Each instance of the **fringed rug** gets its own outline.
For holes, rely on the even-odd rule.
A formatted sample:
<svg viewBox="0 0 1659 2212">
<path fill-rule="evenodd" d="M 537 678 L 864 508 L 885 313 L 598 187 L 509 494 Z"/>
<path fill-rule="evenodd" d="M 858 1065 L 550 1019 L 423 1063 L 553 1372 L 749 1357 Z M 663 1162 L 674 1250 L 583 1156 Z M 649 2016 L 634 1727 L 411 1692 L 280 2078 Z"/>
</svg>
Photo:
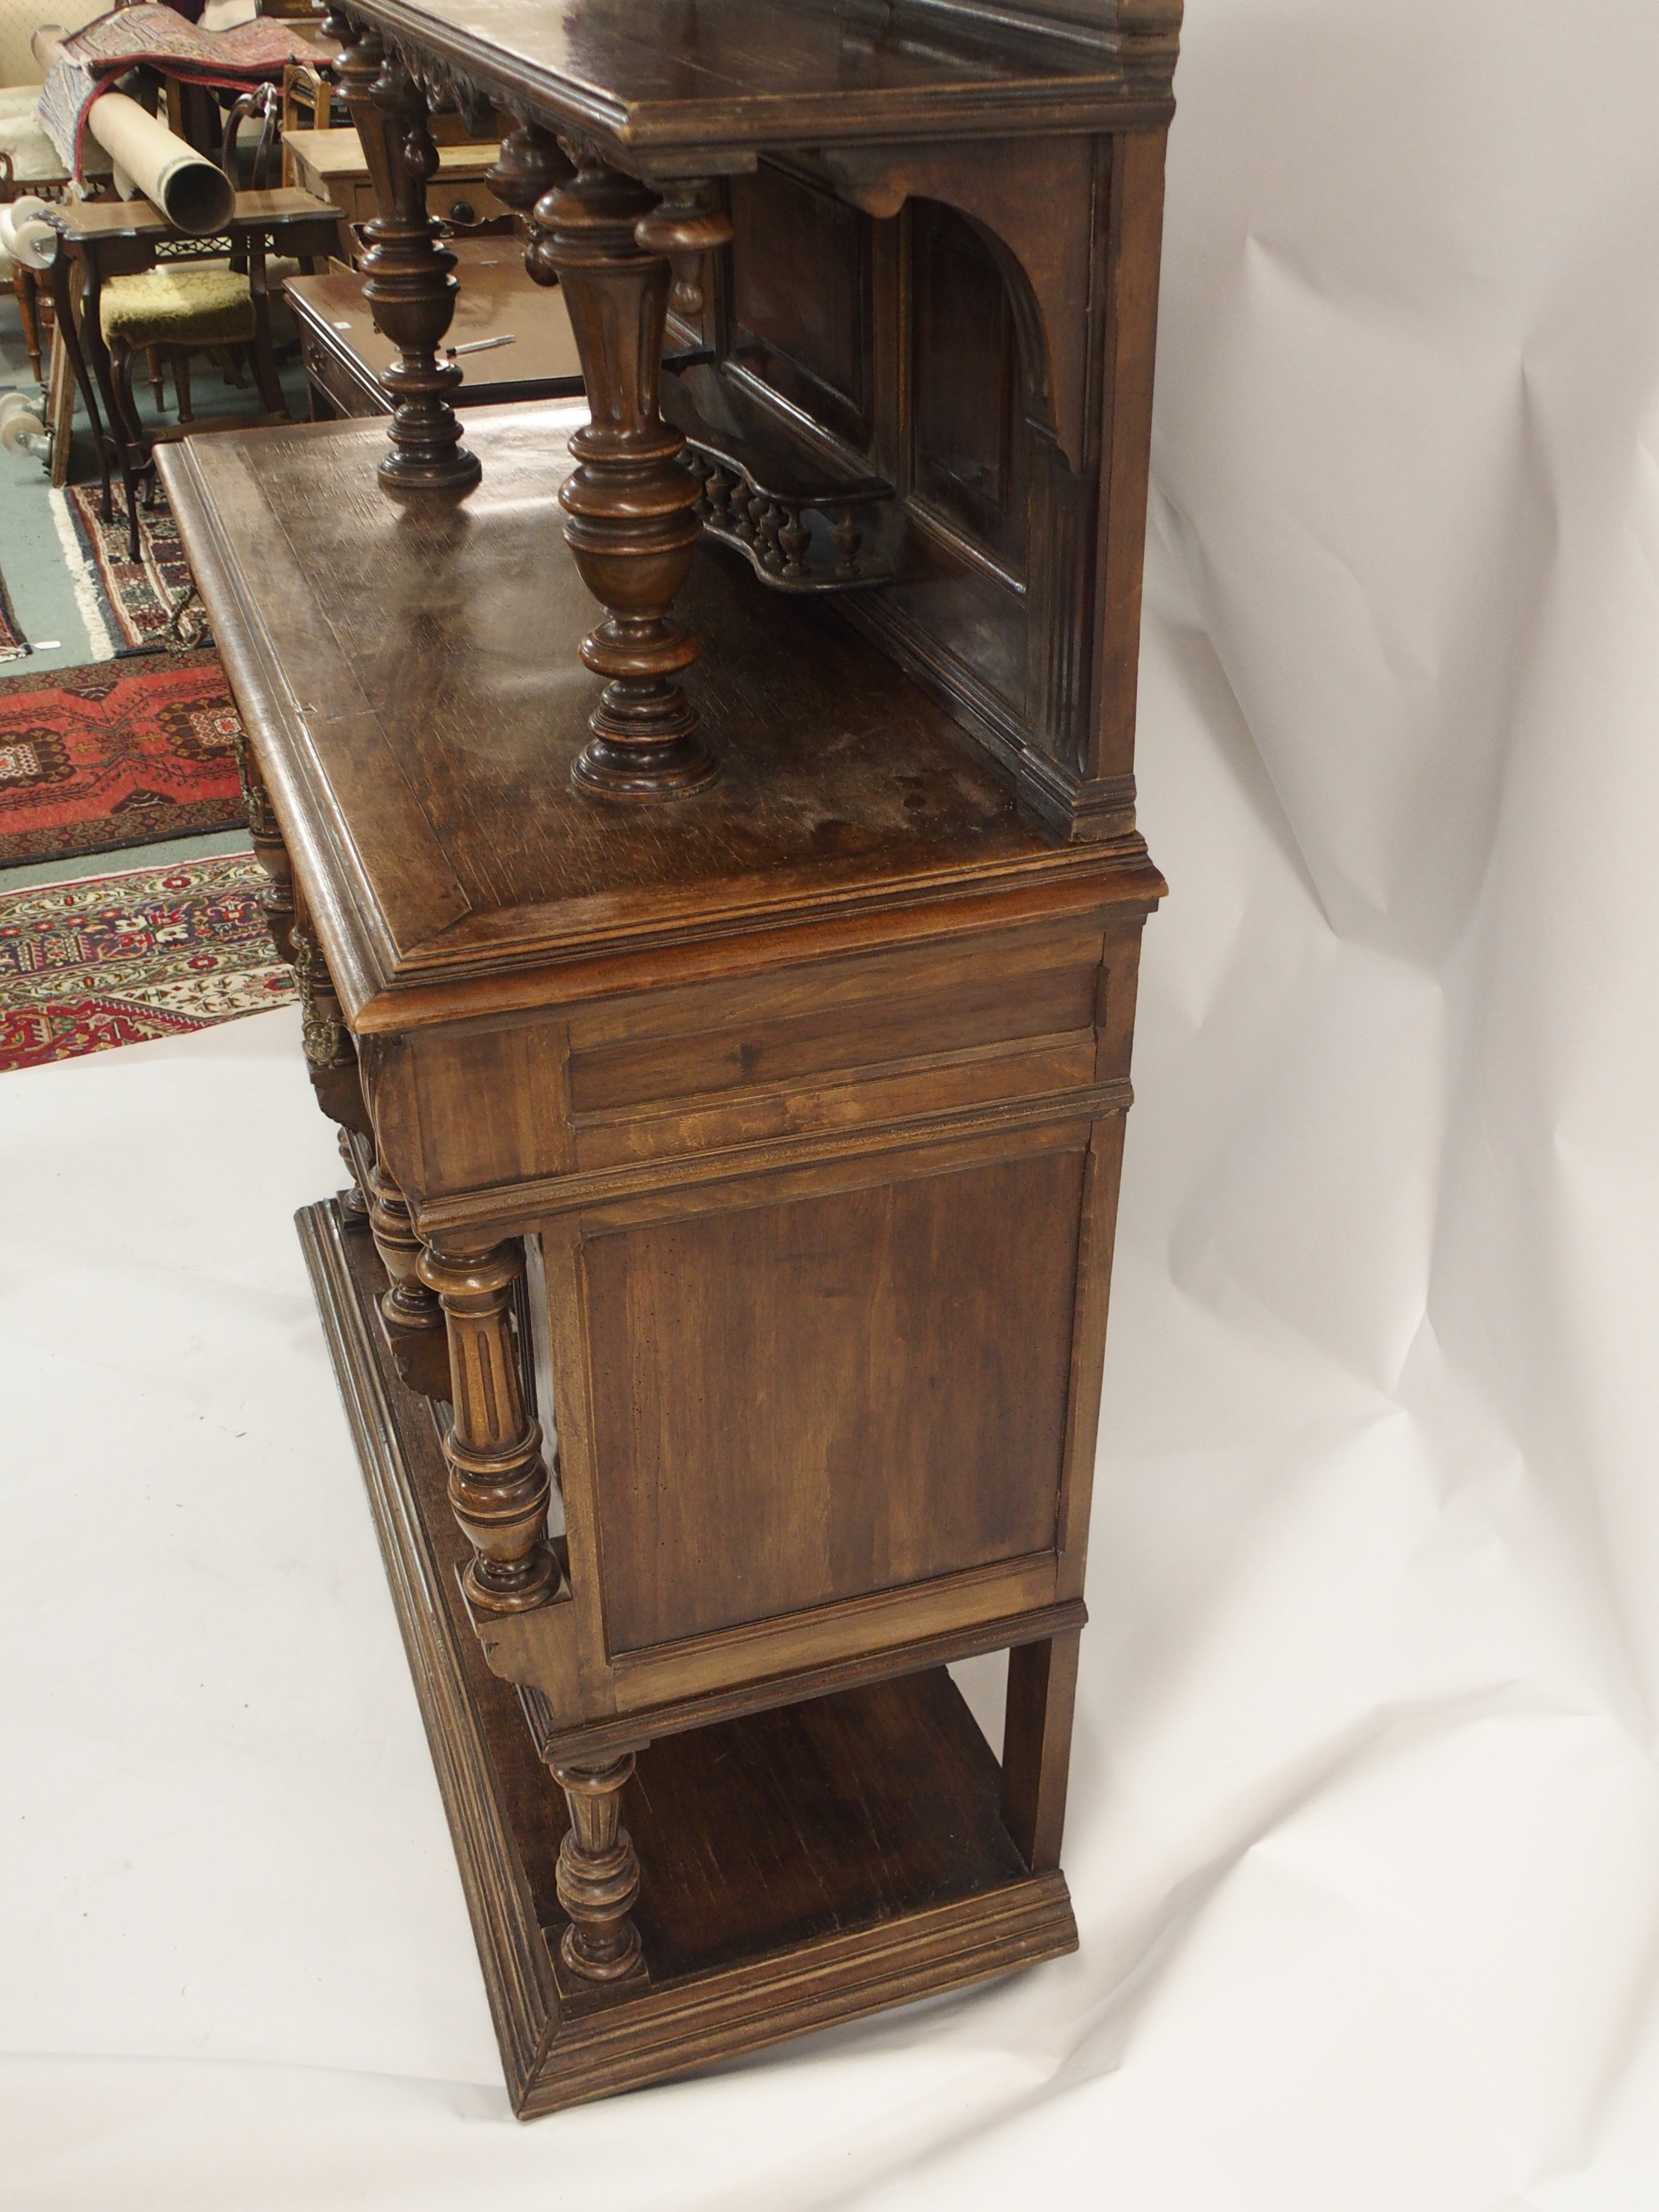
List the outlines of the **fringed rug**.
<svg viewBox="0 0 1659 2212">
<path fill-rule="evenodd" d="M 173 518 L 157 491 L 154 508 L 139 506 L 139 560 L 131 561 L 124 501 L 118 489 L 109 524 L 100 519 L 100 489 L 95 485 L 76 485 L 50 492 L 58 532 L 96 658 L 104 659 L 158 652 L 167 644 L 169 626 L 182 604 L 193 595 L 193 583 Z M 198 646 L 210 641 L 205 617 L 195 601 L 184 616 L 183 642 Z"/>
<path fill-rule="evenodd" d="M 28 655 L 32 649 L 17 622 L 3 576 L 0 574 L 0 662 L 9 661 Z"/>
<path fill-rule="evenodd" d="M 0 680 L 0 866 L 94 854 L 242 825 L 246 819 L 234 756 L 241 727 L 216 654 L 210 648 L 122 664 L 105 660 L 81 668 Z"/>
<path fill-rule="evenodd" d="M 15 1070 L 132 1042 L 176 1036 L 287 1003 L 295 995 L 292 970 L 276 958 L 258 896 L 265 878 L 251 854 L 138 870 L 87 881 L 0 893 L 0 1070 Z"/>
</svg>

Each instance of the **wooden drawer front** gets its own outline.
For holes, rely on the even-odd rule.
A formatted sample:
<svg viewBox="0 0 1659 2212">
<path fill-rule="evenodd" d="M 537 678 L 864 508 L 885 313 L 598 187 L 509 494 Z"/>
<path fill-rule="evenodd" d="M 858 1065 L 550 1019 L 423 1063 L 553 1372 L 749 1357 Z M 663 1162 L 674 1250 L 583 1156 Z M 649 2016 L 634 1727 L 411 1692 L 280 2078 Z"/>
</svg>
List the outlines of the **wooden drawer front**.
<svg viewBox="0 0 1659 2212">
<path fill-rule="evenodd" d="M 568 1075 L 578 1166 L 587 1169 L 845 1127 L 891 1121 L 974 1104 L 1079 1088 L 1096 1079 L 1096 1012 L 1101 951 L 1100 929 L 1071 926 L 1034 944 L 1028 934 L 958 949 L 922 948 L 794 976 L 659 995 L 651 1008 L 652 1034 L 618 1035 L 624 1010 L 607 1009 L 572 1019 Z"/>
<path fill-rule="evenodd" d="M 391 411 L 390 403 L 377 386 L 368 386 L 360 373 L 342 359 L 319 338 L 307 333 L 304 345 L 304 362 L 308 381 L 325 395 L 328 406 L 338 415 L 349 417 L 365 417 Z"/>
<path fill-rule="evenodd" d="M 591 1360 L 592 1482 L 609 1650 L 629 1652 L 1054 1551 L 1067 1407 L 1084 1154 L 1059 1151 L 772 1205 L 733 1207 L 590 1237 L 584 1252 Z"/>
</svg>

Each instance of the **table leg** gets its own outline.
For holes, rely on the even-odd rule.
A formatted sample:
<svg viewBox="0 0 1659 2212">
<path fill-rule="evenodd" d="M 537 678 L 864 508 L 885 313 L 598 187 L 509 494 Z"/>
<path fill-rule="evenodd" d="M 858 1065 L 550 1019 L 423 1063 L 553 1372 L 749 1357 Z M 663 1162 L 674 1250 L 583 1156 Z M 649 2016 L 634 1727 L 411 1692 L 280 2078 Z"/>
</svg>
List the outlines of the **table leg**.
<svg viewBox="0 0 1659 2212">
<path fill-rule="evenodd" d="M 82 264 L 61 238 L 52 270 L 54 320 L 58 338 L 64 346 L 88 422 L 99 464 L 101 483 L 101 515 L 106 523 L 113 520 L 109 448 L 81 339 L 81 321 L 72 294 L 71 271 Z"/>
<path fill-rule="evenodd" d="M 13 264 L 12 282 L 22 325 L 25 346 L 35 381 L 43 384 L 41 345 L 37 302 L 35 270 L 21 262 Z"/>
<path fill-rule="evenodd" d="M 1058 1867 L 1064 1821 L 1080 1632 L 1074 1631 L 1010 1650 L 1005 1722 L 1001 1816 L 1006 1828 L 1033 1872 L 1050 1871 Z"/>
</svg>

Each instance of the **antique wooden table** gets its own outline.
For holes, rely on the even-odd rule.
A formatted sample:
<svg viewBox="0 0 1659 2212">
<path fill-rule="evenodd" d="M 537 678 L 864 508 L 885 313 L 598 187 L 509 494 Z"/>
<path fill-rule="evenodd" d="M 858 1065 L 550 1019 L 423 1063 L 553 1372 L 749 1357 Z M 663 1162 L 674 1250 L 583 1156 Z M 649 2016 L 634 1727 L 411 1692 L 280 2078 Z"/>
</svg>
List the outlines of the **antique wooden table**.
<svg viewBox="0 0 1659 2212">
<path fill-rule="evenodd" d="M 1062 1952 L 1077 1940 L 1059 1859 L 1140 930 L 1164 888 L 1133 824 L 1131 757 L 1161 169 L 1176 12 L 1160 0 L 980 12 L 734 0 L 680 7 L 379 0 L 353 9 L 340 76 L 382 188 L 365 294 L 396 350 L 390 424 L 322 423 L 196 441 L 162 456 L 163 477 L 248 730 L 250 808 L 277 937 L 298 969 L 311 1080 L 342 1129 L 355 1187 L 301 1224 L 432 1739 L 516 2108 L 541 2111 Z M 453 411 L 453 261 L 425 211 L 429 98 L 514 112 L 493 186 L 531 216 L 530 270 L 567 299 L 592 404 Z M 953 1658 L 1009 1652 L 1004 1752 L 994 1760 L 945 1668 Z"/>
<path fill-rule="evenodd" d="M 101 288 L 112 277 L 141 272 L 172 258 L 198 258 L 216 248 L 227 254 L 258 239 L 267 253 L 309 261 L 328 256 L 339 218 L 337 210 L 291 187 L 236 192 L 229 222 L 219 239 L 185 238 L 146 200 L 67 203 L 53 207 L 49 216 L 62 241 L 51 275 L 55 319 L 86 411 L 100 471 L 104 520 L 112 520 L 112 462 L 120 472 L 127 503 L 131 558 L 138 559 L 137 487 L 150 466 L 154 441 L 177 433 L 166 429 L 149 433 L 121 406 L 101 323 Z M 271 412 L 286 411 L 270 340 L 266 300 L 255 288 L 256 334 L 251 350 L 260 395 Z"/>
<path fill-rule="evenodd" d="M 532 283 L 524 269 L 522 244 L 510 238 L 453 240 L 460 289 L 447 345 L 459 348 L 465 379 L 455 404 L 474 406 L 524 399 L 579 395 L 582 390 L 580 364 L 562 294 Z M 324 276 L 288 277 L 283 289 L 298 323 L 313 418 L 389 415 L 394 404 L 381 379 L 396 357 L 396 347 L 377 331 L 363 295 L 364 278 L 336 264 Z"/>
</svg>

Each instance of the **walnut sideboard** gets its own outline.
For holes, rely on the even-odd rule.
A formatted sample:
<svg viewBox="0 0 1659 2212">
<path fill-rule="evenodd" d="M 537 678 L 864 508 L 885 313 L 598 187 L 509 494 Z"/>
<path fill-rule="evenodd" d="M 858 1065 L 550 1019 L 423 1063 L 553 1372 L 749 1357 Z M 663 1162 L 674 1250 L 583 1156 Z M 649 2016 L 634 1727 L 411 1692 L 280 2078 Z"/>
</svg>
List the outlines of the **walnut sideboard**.
<svg viewBox="0 0 1659 2212">
<path fill-rule="evenodd" d="M 222 434 L 167 449 L 160 466 L 245 721 L 250 815 L 276 939 L 299 974 L 310 1079 L 341 1130 L 349 1187 L 301 1224 L 434 1751 L 516 2110 L 536 2113 L 1064 1953 L 1078 1938 L 1060 1858 L 1140 931 L 1164 889 L 1133 824 L 1131 745 L 1163 144 L 1177 11 L 1161 0 L 996 9 L 714 0 L 698 9 L 378 0 L 330 19 L 381 198 L 365 264 L 368 299 L 396 349 L 392 419 Z M 423 209 L 434 101 L 515 116 L 491 186 L 529 216 L 531 273 L 564 288 L 590 401 L 453 410 L 452 259 Z M 1009 1653 L 1004 1752 L 995 1759 L 946 1671 L 956 1658 Z"/>
</svg>

